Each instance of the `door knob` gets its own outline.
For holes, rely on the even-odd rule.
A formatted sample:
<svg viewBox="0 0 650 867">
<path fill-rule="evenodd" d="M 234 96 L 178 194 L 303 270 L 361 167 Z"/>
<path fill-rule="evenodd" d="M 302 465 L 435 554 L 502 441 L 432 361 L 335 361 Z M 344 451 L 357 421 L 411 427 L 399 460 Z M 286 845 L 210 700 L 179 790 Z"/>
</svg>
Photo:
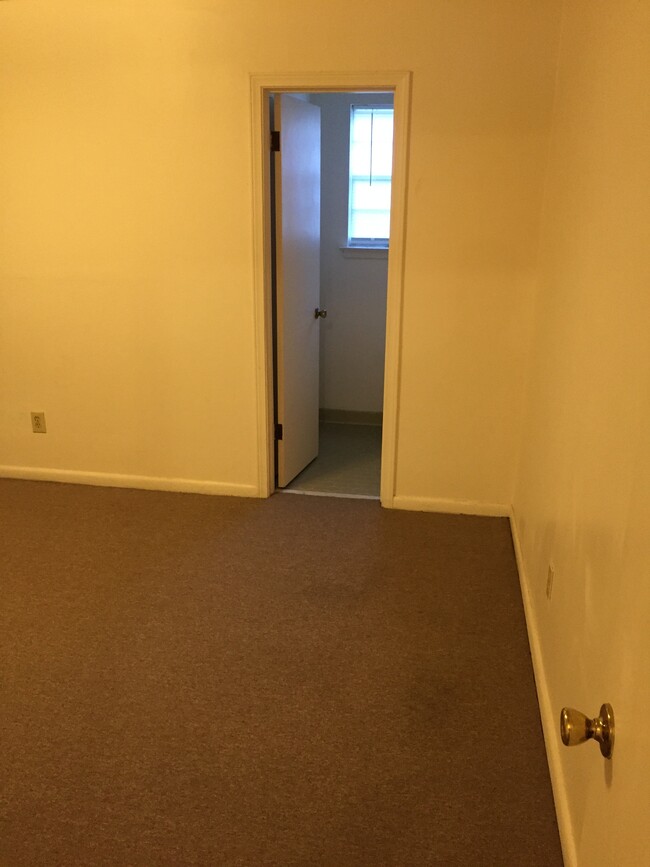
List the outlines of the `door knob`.
<svg viewBox="0 0 650 867">
<path fill-rule="evenodd" d="M 611 758 L 613 750 L 615 729 L 613 709 L 609 703 L 601 705 L 600 716 L 590 720 L 585 714 L 572 708 L 564 707 L 561 712 L 560 719 L 560 730 L 562 740 L 565 746 L 574 746 L 594 738 L 600 745 L 601 754 L 606 758 Z"/>
<path fill-rule="evenodd" d="M 315 319 L 322 318 L 326 318 L 327 316 L 327 310 L 325 309 L 316 308 L 314 314 Z"/>
</svg>

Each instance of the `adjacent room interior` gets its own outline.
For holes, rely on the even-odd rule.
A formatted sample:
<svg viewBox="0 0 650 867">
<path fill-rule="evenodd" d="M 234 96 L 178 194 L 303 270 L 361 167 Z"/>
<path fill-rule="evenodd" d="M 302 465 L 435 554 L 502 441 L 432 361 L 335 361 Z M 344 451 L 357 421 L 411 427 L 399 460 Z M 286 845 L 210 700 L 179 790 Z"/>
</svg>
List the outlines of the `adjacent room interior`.
<svg viewBox="0 0 650 867">
<path fill-rule="evenodd" d="M 320 127 L 320 155 L 313 153 L 320 175 L 319 193 L 317 231 L 318 321 L 306 323 L 318 333 L 318 454 L 295 477 L 279 487 L 286 492 L 321 493 L 379 498 L 380 486 L 387 277 L 390 231 L 390 198 L 393 133 L 393 93 L 339 93 L 278 94 L 271 100 L 301 100 L 316 107 L 314 124 Z M 275 200 L 285 189 L 285 183 L 273 183 L 274 246 L 292 242 L 277 229 L 286 218 L 283 207 L 298 207 L 286 192 L 282 209 Z M 273 176 L 287 170 L 283 160 L 291 158 L 281 150 L 271 154 L 277 163 Z M 276 267 L 275 293 L 283 293 L 284 269 Z M 304 368 L 304 352 L 296 354 L 299 368 Z M 284 329 L 275 327 L 276 344 Z M 283 304 L 274 303 L 276 319 Z M 277 380 L 279 351 L 276 351 L 275 374 Z M 284 137 L 290 133 L 278 130 L 279 136 Z"/>
<path fill-rule="evenodd" d="M 14 867 L 62 863 L 124 867 L 131 864 L 432 864 L 504 864 L 635 867 L 648 862 L 650 744 L 634 727 L 650 717 L 650 402 L 649 183 L 650 5 L 634 0 L 377 0 L 373 3 L 217 0 L 0 0 L 0 650 L 3 666 L 0 861 Z M 346 333 L 355 320 L 386 320 L 380 501 L 275 494 L 273 384 L 266 348 L 273 340 L 263 267 L 269 250 L 262 197 L 261 87 L 353 90 L 361 75 L 395 94 L 395 188 L 403 200 L 403 220 L 390 240 L 386 307 L 359 269 L 382 278 L 386 260 L 347 257 L 340 233 L 318 267 L 324 294 L 307 312 L 323 359 L 312 426 L 318 436 L 319 412 L 381 412 L 380 330 Z M 605 702 L 614 708 L 617 730 L 614 756 L 606 759 L 594 742 L 565 748 L 558 722 L 566 705 L 594 717 Z M 336 108 L 318 94 L 323 117 Z"/>
</svg>

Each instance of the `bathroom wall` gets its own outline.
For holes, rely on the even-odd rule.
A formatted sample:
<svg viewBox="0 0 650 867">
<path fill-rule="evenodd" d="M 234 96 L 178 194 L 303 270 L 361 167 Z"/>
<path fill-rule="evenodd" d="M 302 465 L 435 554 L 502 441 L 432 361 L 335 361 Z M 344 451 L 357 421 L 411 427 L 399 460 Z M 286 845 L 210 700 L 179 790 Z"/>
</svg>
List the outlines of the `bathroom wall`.
<svg viewBox="0 0 650 867">
<path fill-rule="evenodd" d="M 329 409 L 381 413 L 383 405 L 383 387 L 387 273 L 387 252 L 381 251 L 343 250 L 347 243 L 350 111 L 353 104 L 392 104 L 392 94 L 313 94 L 311 100 L 321 107 L 322 147 L 321 237 L 321 305 L 327 309 L 329 315 L 321 324 L 321 369 L 320 406 Z"/>
</svg>

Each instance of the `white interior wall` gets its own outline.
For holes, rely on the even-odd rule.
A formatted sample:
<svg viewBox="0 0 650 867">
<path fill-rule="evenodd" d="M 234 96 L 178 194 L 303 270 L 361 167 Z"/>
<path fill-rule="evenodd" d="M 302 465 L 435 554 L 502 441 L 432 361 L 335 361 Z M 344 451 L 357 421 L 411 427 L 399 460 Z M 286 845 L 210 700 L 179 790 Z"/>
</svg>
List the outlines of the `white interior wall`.
<svg viewBox="0 0 650 867">
<path fill-rule="evenodd" d="M 393 104 L 392 94 L 376 94 L 368 95 L 338 93 L 334 94 L 313 94 L 311 98 L 321 109 L 322 150 L 321 233 L 321 305 L 328 310 L 328 317 L 321 322 L 320 365 L 320 408 L 381 413 L 383 405 L 383 390 L 387 273 L 387 258 L 365 257 L 355 250 L 354 258 L 346 257 L 341 249 L 347 244 L 350 107 L 356 103 Z"/>
<path fill-rule="evenodd" d="M 248 494 L 257 493 L 249 75 L 261 71 L 406 69 L 413 70 L 397 477 L 398 501 L 407 506 L 478 509 L 514 500 L 535 633 L 547 679 L 549 742 L 557 744 L 557 713 L 564 702 L 595 713 L 603 699 L 614 704 L 619 731 L 614 761 L 604 766 L 591 744 L 558 754 L 577 864 L 638 865 L 645 863 L 650 761 L 639 723 L 648 717 L 648 541 L 650 476 L 648 395 L 647 188 L 648 4 L 549 0 L 375 1 L 372 10 L 338 0 L 325 4 L 225 2 L 213 7 L 202 0 L 65 0 L 0 3 L 2 161 L 0 167 L 0 473 Z M 526 388 L 524 363 L 530 343 L 539 219 L 562 6 L 567 6 L 551 156 L 531 375 Z M 48 434 L 31 434 L 29 410 L 46 410 Z M 548 559 L 557 567 L 553 601 L 544 598 Z M 514 458 L 524 442 L 519 475 Z"/>
<path fill-rule="evenodd" d="M 406 69 L 413 72 L 396 483 L 397 502 L 431 508 L 510 503 L 521 420 L 522 362 L 526 350 L 544 154 L 551 106 L 560 0 L 463 0 L 459 3 L 377 0 L 372 9 L 335 0 L 326 4 L 223 2 L 217 6 L 198 0 L 62 0 L 0 3 L 0 73 L 3 82 L 0 230 L 0 473 L 254 495 L 259 492 L 253 278 L 250 74 L 275 71 Z M 32 435 L 29 411 L 46 411 L 48 434 Z"/>
<path fill-rule="evenodd" d="M 650 863 L 647 823 L 650 812 L 650 744 L 639 725 L 650 716 L 650 297 L 650 132 L 650 6 L 629 0 L 614 3 L 568 0 L 565 9 L 539 260 L 539 286 L 521 459 L 514 500 L 515 520 L 548 741 L 568 866 L 636 867 Z M 617 731 L 612 761 L 604 760 L 594 742 L 568 749 L 559 742 L 559 710 L 566 704 L 595 717 L 604 701 L 613 705 Z M 545 596 L 549 564 L 555 571 L 551 600 Z"/>
</svg>

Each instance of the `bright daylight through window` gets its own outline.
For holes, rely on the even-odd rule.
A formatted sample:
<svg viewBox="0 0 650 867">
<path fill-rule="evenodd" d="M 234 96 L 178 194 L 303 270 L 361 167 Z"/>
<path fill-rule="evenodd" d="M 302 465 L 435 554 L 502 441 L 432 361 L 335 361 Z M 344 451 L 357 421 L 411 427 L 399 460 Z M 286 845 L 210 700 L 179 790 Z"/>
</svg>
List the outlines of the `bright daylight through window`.
<svg viewBox="0 0 650 867">
<path fill-rule="evenodd" d="M 352 247 L 387 247 L 389 242 L 393 135 L 393 109 L 385 106 L 352 106 L 351 113 L 350 140 L 348 243 Z"/>
</svg>

